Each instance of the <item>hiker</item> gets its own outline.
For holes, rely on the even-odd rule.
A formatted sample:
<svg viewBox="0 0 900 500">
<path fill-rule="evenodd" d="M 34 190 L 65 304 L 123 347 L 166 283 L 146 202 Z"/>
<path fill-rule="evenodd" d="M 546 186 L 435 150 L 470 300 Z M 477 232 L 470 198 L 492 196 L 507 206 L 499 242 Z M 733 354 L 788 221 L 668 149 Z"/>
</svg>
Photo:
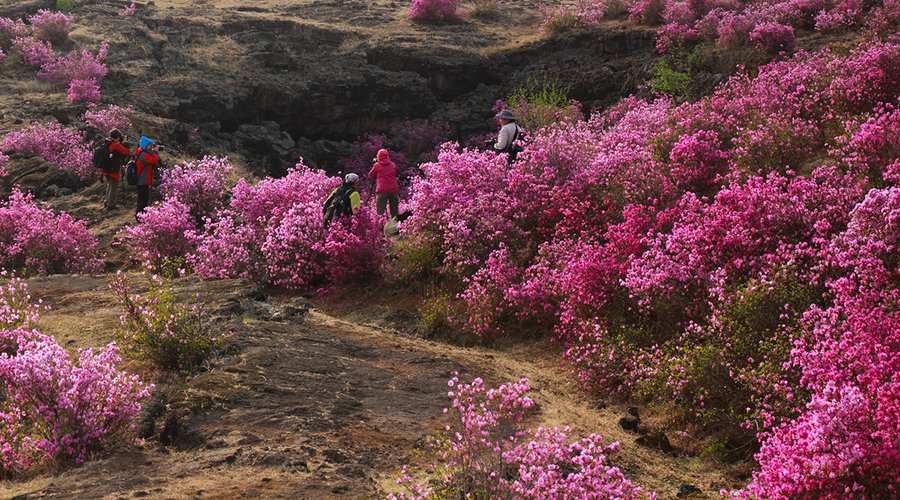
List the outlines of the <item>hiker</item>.
<svg viewBox="0 0 900 500">
<path fill-rule="evenodd" d="M 159 164 L 158 149 L 155 142 L 144 136 L 140 137 L 140 147 L 135 152 L 137 172 L 137 181 L 136 185 L 137 193 L 137 205 L 135 215 L 139 222 L 138 215 L 148 206 L 149 198 L 149 191 L 152 184 L 154 171 Z"/>
<path fill-rule="evenodd" d="M 325 227 L 336 217 L 352 215 L 360 204 L 360 196 L 357 189 L 359 178 L 357 174 L 350 173 L 345 176 L 344 182 L 331 193 L 323 205 L 323 212 Z"/>
<path fill-rule="evenodd" d="M 117 202 L 121 168 L 127 158 L 131 155 L 131 151 L 127 146 L 127 136 L 117 129 L 112 129 L 109 133 L 108 137 L 104 139 L 109 154 L 108 161 L 103 162 L 100 174 L 106 178 L 106 196 L 104 204 L 104 208 L 108 210 L 117 208 Z"/>
<path fill-rule="evenodd" d="M 389 203 L 391 217 L 397 217 L 399 214 L 399 189 L 396 176 L 397 172 L 397 166 L 392 162 L 386 149 L 380 149 L 377 154 L 376 161 L 369 174 L 370 177 L 376 180 L 376 212 L 379 216 L 384 215 L 386 207 Z"/>
<path fill-rule="evenodd" d="M 498 113 L 495 118 L 499 119 L 501 126 L 496 142 L 493 145 L 494 150 L 499 153 L 508 153 L 507 161 L 509 165 L 515 161 L 518 151 L 518 147 L 515 143 L 520 134 L 520 129 L 515 122 L 515 117 L 510 110 L 506 109 Z"/>
</svg>

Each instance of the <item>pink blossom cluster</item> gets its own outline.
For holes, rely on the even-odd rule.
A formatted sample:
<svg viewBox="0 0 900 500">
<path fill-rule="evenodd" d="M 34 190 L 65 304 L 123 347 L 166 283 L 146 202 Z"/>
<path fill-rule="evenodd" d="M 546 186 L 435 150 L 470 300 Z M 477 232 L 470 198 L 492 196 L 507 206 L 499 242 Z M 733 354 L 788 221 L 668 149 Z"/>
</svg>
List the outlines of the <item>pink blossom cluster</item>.
<svg viewBox="0 0 900 500">
<path fill-rule="evenodd" d="M 369 206 L 360 207 L 351 218 L 339 220 L 326 229 L 323 224 L 322 203 L 341 181 L 299 163 L 284 177 L 277 179 L 267 178 L 252 186 L 242 179 L 229 191 L 225 187 L 225 175 L 230 168 L 227 159 L 209 158 L 183 165 L 167 176 L 162 187 L 165 200 L 150 207 L 140 216 L 141 224 L 123 229 L 125 244 L 151 269 L 159 271 L 169 259 L 184 259 L 199 275 L 219 278 L 248 277 L 261 283 L 291 289 L 312 289 L 331 283 L 337 285 L 365 280 L 377 273 L 385 251 L 385 241 L 373 211 Z"/>
<path fill-rule="evenodd" d="M 17 38 L 26 36 L 28 32 L 28 28 L 20 18 L 15 20 L 8 18 L 0 17 L 0 49 L 10 49 L 12 46 L 12 42 Z"/>
<path fill-rule="evenodd" d="M 63 170 L 70 170 L 84 180 L 96 174 L 91 162 L 91 152 L 86 144 L 85 134 L 63 126 L 57 122 L 34 122 L 29 126 L 17 131 L 10 132 L 0 138 L 0 144 L 4 150 L 12 150 L 36 155 L 56 165 Z"/>
<path fill-rule="evenodd" d="M 25 284 L 17 280 L 12 280 L 0 289 L 0 303 L 4 307 L 0 317 L 0 381 L 3 385 L 4 402 L 0 415 L 0 468 L 7 474 L 23 473 L 38 467 L 53 467 L 63 464 L 84 462 L 90 455 L 126 438 L 143 400 L 149 396 L 152 385 L 145 385 L 135 376 L 120 371 L 115 367 L 120 361 L 115 344 L 110 344 L 96 352 L 90 349 L 80 350 L 75 359 L 51 337 L 32 329 L 39 306 L 30 304 Z"/>
<path fill-rule="evenodd" d="M 223 208 L 226 191 L 226 176 L 233 168 L 227 157 L 204 156 L 201 160 L 192 161 L 177 165 L 163 171 L 159 189 L 164 198 L 175 200 L 189 207 L 190 214 L 198 223 L 205 217 L 212 215 Z"/>
<path fill-rule="evenodd" d="M 420 166 L 426 176 L 413 182 L 410 206 L 413 214 L 402 233 L 438 250 L 438 273 L 459 286 L 451 291 L 467 305 L 466 317 L 454 318 L 457 327 L 479 337 L 554 328 L 573 370 L 588 388 L 666 402 L 682 417 L 759 433 L 761 471 L 747 490 L 763 497 L 794 498 L 805 489 L 816 492 L 805 498 L 878 497 L 874 491 L 896 491 L 896 476 L 883 472 L 896 466 L 898 428 L 896 346 L 900 233 L 898 204 L 900 44 L 873 40 L 839 53 L 824 50 L 765 65 L 755 77 L 739 74 L 699 102 L 676 105 L 666 98 L 647 101 L 631 98 L 583 121 L 546 128 L 529 135 L 517 161 L 508 167 L 503 156 L 444 144 L 436 161 Z M 814 429 L 831 418 L 845 423 L 840 428 Z"/>
<path fill-rule="evenodd" d="M 9 157 L 3 153 L 1 151 L 0 153 L 0 177 L 4 177 L 8 175 L 10 175 L 9 174 L 4 165 L 8 160 L 9 162 Z"/>
<path fill-rule="evenodd" d="M 9 270 L 22 270 L 29 274 L 100 272 L 104 263 L 97 255 L 97 239 L 86 227 L 85 222 L 76 220 L 64 212 L 56 213 L 45 204 L 41 206 L 33 201 L 33 194 L 14 189 L 8 200 L 0 203 L 0 267 Z"/>
<path fill-rule="evenodd" d="M 603 447 L 601 436 L 594 434 L 580 440 L 569 442 L 570 428 L 539 428 L 533 431 L 520 431 L 520 424 L 526 413 L 535 403 L 525 394 L 530 388 L 526 379 L 488 389 L 479 377 L 468 384 L 462 383 L 455 372 L 448 384 L 453 388 L 447 395 L 453 399 L 451 407 L 444 410 L 453 416 L 454 426 L 447 425 L 445 434 L 430 444 L 437 458 L 443 461 L 441 472 L 429 486 L 416 485 L 405 469 L 397 482 L 405 486 L 410 493 L 389 494 L 391 500 L 441 498 L 443 493 L 458 493 L 483 498 L 557 499 L 626 499 L 655 498 L 654 494 L 646 494 L 627 480 L 619 469 L 606 463 L 606 455 L 618 450 L 618 442 Z"/>
<path fill-rule="evenodd" d="M 817 0 L 787 0 L 739 2 L 732 0 L 625 0 L 617 10 L 626 10 L 631 20 L 650 25 L 663 25 L 658 32 L 657 48 L 662 52 L 694 45 L 705 40 L 732 47 L 752 44 L 772 54 L 791 51 L 796 43 L 796 30 L 840 31 L 855 26 L 868 26 L 877 34 L 888 36 L 900 26 L 900 5 L 894 0 L 867 3 L 856 0 L 831 1 Z M 579 0 L 550 9 L 539 5 L 545 17 L 543 28 L 595 26 L 617 3 L 594 0 Z"/>
<path fill-rule="evenodd" d="M 115 128 L 124 129 L 131 127 L 132 123 L 128 115 L 133 112 L 133 108 L 130 106 L 124 108 L 111 104 L 102 107 L 96 105 L 88 106 L 81 118 L 86 124 L 98 130 L 103 133 L 107 133 Z"/>
<path fill-rule="evenodd" d="M 120 17 L 129 17 L 133 15 L 136 7 L 134 2 L 131 3 L 131 4 L 123 8 L 123 9 L 119 14 Z"/>
<path fill-rule="evenodd" d="M 461 22 L 465 19 L 466 11 L 461 6 L 461 0 L 414 0 L 407 14 L 412 20 L 419 22 L 426 23 L 449 24 Z"/>
<path fill-rule="evenodd" d="M 49 42 L 52 44 L 61 44 L 68 40 L 69 36 L 70 25 L 73 17 L 61 12 L 56 12 L 44 9 L 40 9 L 36 14 L 28 17 L 28 21 L 31 26 L 32 32 L 35 39 Z"/>
</svg>

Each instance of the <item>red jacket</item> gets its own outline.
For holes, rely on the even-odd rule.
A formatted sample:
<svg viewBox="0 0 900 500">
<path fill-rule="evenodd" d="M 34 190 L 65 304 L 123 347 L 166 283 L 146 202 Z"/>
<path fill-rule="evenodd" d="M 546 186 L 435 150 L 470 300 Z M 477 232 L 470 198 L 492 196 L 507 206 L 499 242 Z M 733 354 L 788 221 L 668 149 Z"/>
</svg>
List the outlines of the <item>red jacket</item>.
<svg viewBox="0 0 900 500">
<path fill-rule="evenodd" d="M 371 178 L 376 179 L 376 193 L 399 193 L 399 189 L 396 176 L 397 172 L 397 167 L 389 158 L 385 158 L 374 164 L 369 174 Z"/>
<path fill-rule="evenodd" d="M 112 141 L 108 146 L 110 153 L 117 153 L 113 155 L 118 161 L 119 167 L 124 163 L 124 159 L 131 155 L 131 151 L 120 142 L 118 141 Z M 101 175 L 109 176 L 118 181 L 120 177 L 120 168 L 118 168 L 113 172 L 101 172 Z"/>
<path fill-rule="evenodd" d="M 153 184 L 153 172 L 159 161 L 158 155 L 154 152 L 147 152 L 140 148 L 135 151 L 137 171 L 137 186 L 149 186 Z"/>
</svg>

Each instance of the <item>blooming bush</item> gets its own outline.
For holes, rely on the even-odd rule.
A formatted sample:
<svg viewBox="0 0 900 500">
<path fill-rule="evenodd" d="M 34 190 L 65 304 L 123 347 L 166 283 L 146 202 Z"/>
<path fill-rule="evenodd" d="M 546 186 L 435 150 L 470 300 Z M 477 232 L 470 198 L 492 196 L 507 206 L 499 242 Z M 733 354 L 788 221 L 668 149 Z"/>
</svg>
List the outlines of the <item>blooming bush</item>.
<svg viewBox="0 0 900 500">
<path fill-rule="evenodd" d="M 608 446 L 601 446 L 602 437 L 594 434 L 569 444 L 567 435 L 572 429 L 542 428 L 526 432 L 519 430 L 519 425 L 527 410 L 535 404 L 524 394 L 529 388 L 527 379 L 488 390 L 479 377 L 468 384 L 461 383 L 455 372 L 448 384 L 452 389 L 447 395 L 453 399 L 451 408 L 445 409 L 454 418 L 454 426 L 446 426 L 446 433 L 429 444 L 433 453 L 444 462 L 440 470 L 432 474 L 433 480 L 429 486 L 416 485 L 404 469 L 398 483 L 405 486 L 410 493 L 388 494 L 389 499 L 420 499 L 454 497 L 458 495 L 475 496 L 480 498 L 561 499 L 626 499 L 655 498 L 655 494 L 646 494 L 626 479 L 619 469 L 606 464 L 606 455 L 618 450 L 618 442 Z"/>
<path fill-rule="evenodd" d="M 131 106 L 124 108 L 111 104 L 104 107 L 94 106 L 90 106 L 86 109 L 81 118 L 86 124 L 106 134 L 114 128 L 124 129 L 133 126 L 128 114 L 134 112 Z"/>
<path fill-rule="evenodd" d="M 69 36 L 69 30 L 72 20 L 71 16 L 61 12 L 54 12 L 49 10 L 41 9 L 36 14 L 29 17 L 28 20 L 31 26 L 34 37 L 38 40 L 48 41 L 52 44 L 59 44 L 68 40 Z"/>
<path fill-rule="evenodd" d="M 70 170 L 83 179 L 96 175 L 95 169 L 92 165 L 91 158 L 91 152 L 85 143 L 86 139 L 84 132 L 77 132 L 69 128 L 63 127 L 59 122 L 34 122 L 29 126 L 18 131 L 10 132 L 0 138 L 0 143 L 5 150 L 13 150 L 37 155 L 65 170 Z"/>
<path fill-rule="evenodd" d="M 169 283 L 156 276 L 150 277 L 150 287 L 143 295 L 133 292 L 133 286 L 128 276 L 120 272 L 110 279 L 109 287 L 113 290 L 123 309 L 117 336 L 123 347 L 123 352 L 131 358 L 146 361 L 162 369 L 188 372 L 199 364 L 220 344 L 203 323 L 203 311 L 198 305 L 189 306 L 180 300 Z"/>
<path fill-rule="evenodd" d="M 13 46 L 12 44 L 14 39 L 26 36 L 28 32 L 28 28 L 20 18 L 15 20 L 8 18 L 0 17 L 0 49 L 9 49 Z"/>
<path fill-rule="evenodd" d="M 93 453 L 126 438 L 143 399 L 147 398 L 152 387 L 142 384 L 136 376 L 131 376 L 117 370 L 115 365 L 120 362 L 115 344 L 110 344 L 96 353 L 90 349 L 80 350 L 75 360 L 52 338 L 32 329 L 37 319 L 39 306 L 31 303 L 24 282 L 12 278 L 0 290 L 0 303 L 4 306 L 0 318 L 0 381 L 3 385 L 4 396 L 0 408 L 0 470 L 7 475 L 23 473 L 33 468 L 83 462 Z"/>
<path fill-rule="evenodd" d="M 28 274 L 100 272 L 104 263 L 97 255 L 97 239 L 87 228 L 85 221 L 77 221 L 65 212 L 56 213 L 45 204 L 41 207 L 33 201 L 33 194 L 14 189 L 8 200 L 0 203 L 0 267 L 9 271 L 21 270 Z"/>
<path fill-rule="evenodd" d="M 461 0 L 414 0 L 408 14 L 411 19 L 418 22 L 429 23 L 451 24 L 460 22 L 464 20 L 466 11 L 461 7 Z"/>
<path fill-rule="evenodd" d="M 0 177 L 4 177 L 8 175 L 10 175 L 4 166 L 4 165 L 9 159 L 10 158 L 1 152 L 0 153 Z"/>
<path fill-rule="evenodd" d="M 226 157 L 221 158 L 210 156 L 204 156 L 201 160 L 188 162 L 164 170 L 162 174 L 162 181 L 159 188 L 164 198 L 178 201 L 189 208 L 189 213 L 198 224 L 203 218 L 212 215 L 223 208 L 226 191 L 226 176 L 233 168 Z"/>
</svg>

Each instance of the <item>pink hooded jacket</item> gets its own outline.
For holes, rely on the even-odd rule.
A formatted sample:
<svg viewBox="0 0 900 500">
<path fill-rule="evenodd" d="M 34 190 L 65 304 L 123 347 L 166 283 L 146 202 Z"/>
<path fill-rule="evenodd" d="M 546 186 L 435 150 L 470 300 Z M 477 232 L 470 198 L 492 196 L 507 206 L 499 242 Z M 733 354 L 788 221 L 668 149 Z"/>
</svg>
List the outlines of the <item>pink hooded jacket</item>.
<svg viewBox="0 0 900 500">
<path fill-rule="evenodd" d="M 388 151 L 384 149 L 380 149 L 377 155 L 377 163 L 374 164 L 369 174 L 371 178 L 376 179 L 376 193 L 399 193 L 399 189 L 396 178 L 397 172 L 397 167 L 390 159 Z"/>
</svg>

